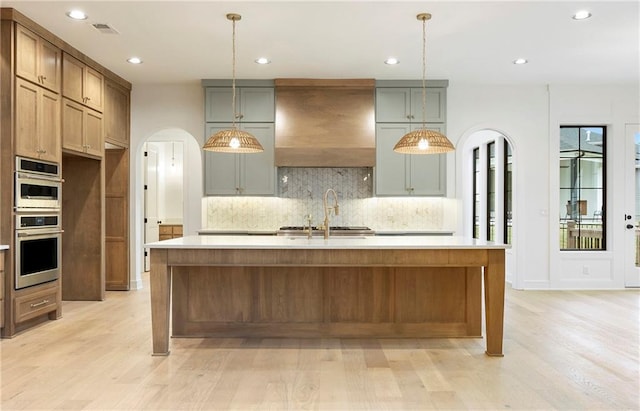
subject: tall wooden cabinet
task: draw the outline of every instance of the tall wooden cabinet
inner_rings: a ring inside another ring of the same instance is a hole
[[[60,148],[61,144],[60,133],[60,99],[59,95],[33,83],[16,78],[15,83],[15,151],[16,155],[59,163],[61,158]]]
[[[60,49],[31,31],[16,23],[16,38],[15,71],[16,75],[59,94],[61,85],[61,61],[62,53]]]
[[[105,298],[105,288],[128,290],[129,262],[129,150],[129,98],[131,84],[96,62],[16,10],[1,7],[0,38],[0,189],[0,244],[8,244],[10,248],[4,252],[4,276],[0,275],[0,322],[2,337],[11,337],[41,322],[62,316],[62,300],[97,300]],[[60,163],[64,181],[62,187],[62,272],[59,280],[15,290],[15,238],[16,212],[13,206],[16,155]],[[105,156],[105,135],[108,129],[111,152]],[[116,286],[107,280],[110,272],[117,274]]]

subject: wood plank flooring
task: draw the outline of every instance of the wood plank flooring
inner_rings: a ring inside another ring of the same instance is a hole
[[[152,357],[148,280],[145,276],[145,289],[127,292],[108,292],[103,302],[64,302],[63,316],[1,343],[1,410],[143,410],[383,410],[480,409],[540,410],[559,409],[635,410],[640,408],[639,334],[640,290],[608,291],[519,291],[506,289],[504,358],[485,357],[483,339],[228,339],[172,338],[170,357]]]

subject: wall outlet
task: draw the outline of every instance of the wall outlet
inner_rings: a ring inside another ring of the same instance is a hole
[[[590,275],[590,270],[589,266],[584,265],[582,269],[583,276],[584,275]]]

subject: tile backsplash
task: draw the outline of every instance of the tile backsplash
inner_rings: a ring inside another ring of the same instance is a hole
[[[324,219],[323,204],[323,196],[326,190],[332,188],[337,192],[340,208],[339,216],[331,215],[331,226],[367,226],[375,230],[455,230],[456,200],[438,197],[373,197],[373,187],[372,182],[373,170],[369,168],[298,168],[280,167],[278,171],[278,197],[203,197],[203,228],[222,230],[275,230],[282,226],[298,226],[306,224],[306,216],[312,214],[312,225],[321,225]],[[331,198],[329,203],[334,204]]]

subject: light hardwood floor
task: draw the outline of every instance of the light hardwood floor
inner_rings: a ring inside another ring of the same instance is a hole
[[[322,410],[522,409],[640,409],[639,340],[640,291],[517,291],[506,288],[504,358],[485,357],[483,339],[199,339],[172,339],[170,357],[152,357],[148,280],[145,276],[145,290],[126,292],[108,292],[105,302],[64,302],[62,319],[49,322],[9,340],[1,340],[1,410],[73,409],[100,410],[142,409],[295,410],[311,409]]]

